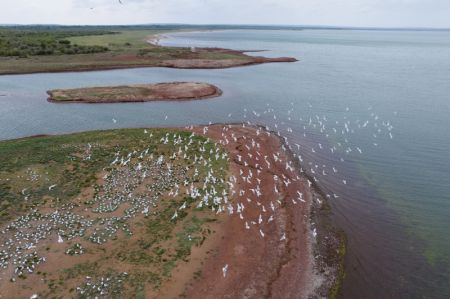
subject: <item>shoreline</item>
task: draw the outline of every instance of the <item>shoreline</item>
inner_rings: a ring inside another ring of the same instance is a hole
[[[271,149],[270,153],[280,152],[285,154],[286,163],[292,163],[295,167],[293,174],[296,174],[301,189],[308,200],[303,212],[299,212],[297,205],[287,201],[279,218],[284,219],[284,223],[277,223],[286,229],[282,235],[279,230],[271,231],[271,235],[266,234],[264,243],[259,244],[260,238],[246,234],[241,222],[237,217],[227,216],[222,227],[221,237],[216,238],[216,245],[211,245],[214,257],[207,259],[201,271],[206,273],[204,280],[189,281],[182,294],[187,298],[216,298],[224,295],[233,298],[248,294],[250,298],[300,298],[308,298],[312,296],[320,296],[330,298],[336,298],[339,291],[344,273],[343,262],[345,251],[345,235],[335,227],[330,218],[331,209],[324,193],[307,174],[300,172],[300,164],[282,137],[277,135],[274,131],[268,131],[262,126],[247,125],[242,123],[220,124],[202,125],[192,127],[187,130],[213,139],[225,147],[231,156],[230,160],[232,171],[238,177],[237,166],[242,167],[243,163],[237,163],[235,150],[241,154],[245,145],[228,144],[226,140],[232,135],[219,135],[225,128],[239,139],[258,139],[258,131],[262,131],[261,135],[267,134],[266,147]],[[230,277],[231,283],[224,282],[220,269],[221,265],[218,261],[230,262],[229,276],[239,273],[236,277]],[[279,241],[285,233],[287,241],[286,245],[280,253]],[[285,199],[295,197],[292,189],[283,194]],[[231,271],[233,256],[238,268]],[[249,162],[248,168],[255,170],[259,168],[254,166]],[[205,134],[200,131],[207,126],[209,131]],[[247,253],[251,253],[251,257],[241,257]],[[271,174],[275,174],[275,169],[270,169]],[[311,186],[307,185],[308,180],[312,181]],[[176,295],[169,292],[162,295]],[[264,198],[259,201],[264,205]],[[171,289],[172,285],[168,284],[167,288]],[[245,191],[252,190],[249,186]],[[243,135],[238,135],[241,130]]]
[[[343,280],[345,276],[344,261],[347,245],[347,238],[345,233],[332,219],[332,212],[330,202],[325,193],[317,184],[314,180],[312,176],[302,171],[301,176],[306,178],[312,184],[309,188],[311,193],[312,199],[310,206],[309,223],[317,235],[312,245],[315,261],[315,270],[319,273],[326,273],[326,279],[318,289],[316,295],[319,294],[324,297],[333,299],[338,297],[341,291]],[[282,143],[287,149],[287,153],[293,160],[297,170],[302,169],[301,164],[297,158],[296,154],[291,150],[285,139],[277,135],[275,131],[270,131],[280,139]]]
[[[153,46],[158,47],[166,47],[158,43],[162,40],[171,38],[168,35],[172,34],[185,33],[205,33],[212,32],[229,31],[227,30],[191,30],[193,31],[187,30],[184,31],[182,30],[178,31],[172,32],[159,33],[154,35],[150,35],[148,40],[146,40],[146,42]],[[243,53],[256,53],[269,51],[270,50],[252,49],[237,49],[232,51],[237,51]],[[175,47],[188,47],[186,46],[172,46]],[[205,48],[207,49],[209,47],[199,47],[201,48]]]

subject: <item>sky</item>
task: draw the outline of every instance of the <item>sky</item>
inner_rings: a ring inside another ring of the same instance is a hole
[[[122,4],[117,0],[0,0],[0,24],[70,24],[84,25],[174,23],[197,24],[249,24],[292,25],[319,25],[342,26],[371,27],[407,27],[450,28],[450,0],[120,0]]]

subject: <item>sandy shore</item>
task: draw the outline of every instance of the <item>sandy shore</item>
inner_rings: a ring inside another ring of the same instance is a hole
[[[174,101],[197,100],[221,96],[222,92],[218,87],[207,83],[187,82],[172,82],[170,83],[144,84],[136,85],[128,85],[104,87],[79,88],[75,89],[59,89],[47,91],[49,96],[48,101],[56,103],[106,103],[129,102],[166,101]]]
[[[308,184],[308,178],[301,175],[291,153],[286,150],[281,138],[260,128],[237,125],[214,125],[209,127],[205,135],[221,143],[230,154],[230,175],[234,175],[237,179],[232,200],[234,204],[245,204],[244,220],[237,214],[221,217],[221,224],[216,236],[206,242],[207,252],[198,252],[197,257],[190,262],[178,266],[174,272],[173,278],[163,286],[156,298],[173,298],[180,294],[187,298],[303,298],[328,296],[336,284],[339,265],[326,255],[340,244],[331,231],[325,231],[323,226],[311,225],[312,210],[321,208],[318,202],[325,203],[321,195]],[[202,278],[186,281],[185,277],[192,277],[191,272],[200,265]],[[334,239],[323,247],[317,246],[318,240]],[[261,186],[261,195],[256,197],[253,192],[257,185]],[[195,127],[191,130],[202,135],[205,127]],[[258,178],[247,179],[250,172]],[[227,267],[226,277],[222,270]],[[298,191],[304,195],[300,200]],[[246,221],[250,228],[246,227]]]

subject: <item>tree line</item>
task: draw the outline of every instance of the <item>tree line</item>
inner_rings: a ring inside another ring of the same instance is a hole
[[[72,42],[66,38],[77,36],[112,34],[115,32],[97,30],[89,31],[85,30],[73,31],[61,30],[63,31],[53,30],[26,30],[15,28],[0,28],[0,56],[11,56],[24,57],[42,55],[63,55],[96,53],[105,52],[109,50],[107,47],[94,45],[90,46],[79,45],[71,43]]]

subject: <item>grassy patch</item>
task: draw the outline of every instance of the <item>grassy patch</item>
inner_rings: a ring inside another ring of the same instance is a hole
[[[20,57],[25,58],[30,56],[43,55],[64,55],[83,54],[104,52],[109,51],[107,47],[99,45],[81,45],[71,42],[68,38],[75,36],[107,34],[112,34],[113,32],[97,30],[88,31],[86,30],[65,30],[61,31],[49,30],[23,29],[0,28],[0,56],[13,57]]]
[[[91,286],[96,286],[111,298],[141,298],[146,288],[158,290],[164,280],[171,276],[172,270],[182,262],[188,261],[193,247],[201,246],[212,232],[211,225],[215,220],[211,202],[202,208],[197,208],[198,200],[213,188],[220,195],[224,189],[227,164],[223,149],[206,138],[170,129],[123,129],[107,131],[98,131],[58,136],[49,136],[0,142],[0,192],[2,196],[0,226],[6,228],[6,235],[18,232],[39,236],[36,252],[32,257],[34,264],[51,263],[53,254],[58,256],[52,271],[23,272],[19,278],[26,282],[31,275],[40,275],[47,289],[44,295],[48,297],[64,297],[70,293],[81,298],[95,297],[100,294]],[[214,173],[218,181],[205,187],[203,183],[208,173]],[[195,187],[198,193],[194,198],[184,190]],[[204,160],[194,162],[194,156],[201,156]],[[39,232],[46,228],[49,234],[42,236]],[[58,245],[60,237],[66,242],[64,246]],[[66,265],[59,266],[62,254]],[[0,248],[8,248],[5,244],[0,243]]]

